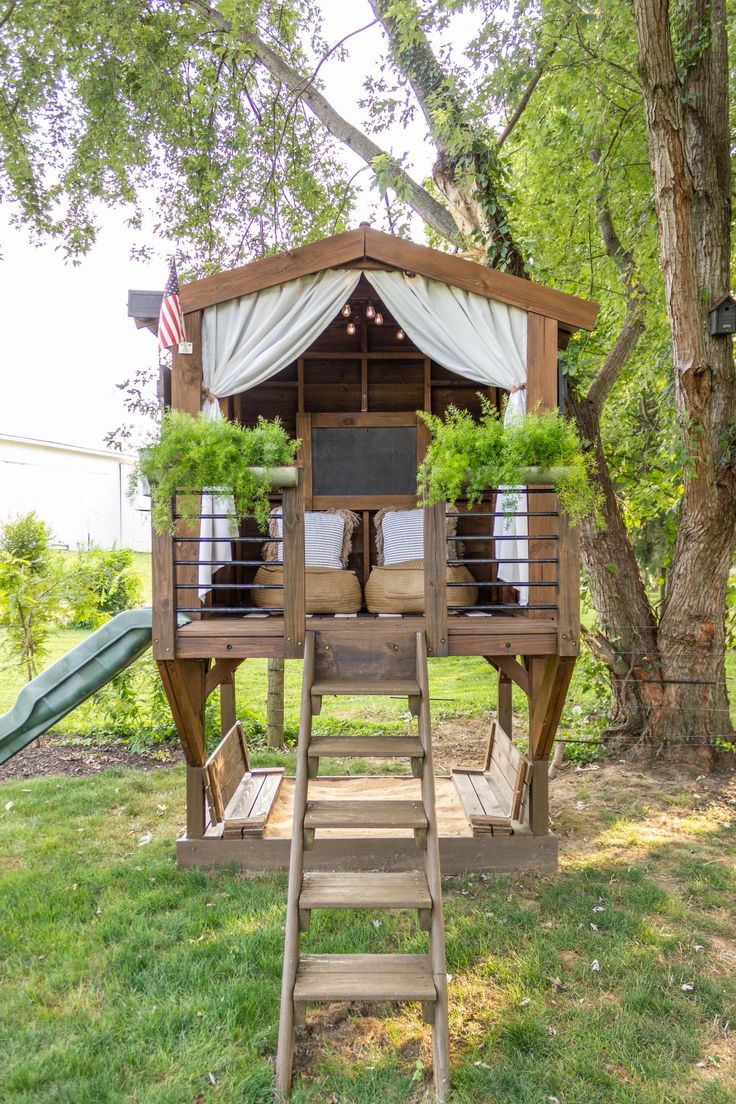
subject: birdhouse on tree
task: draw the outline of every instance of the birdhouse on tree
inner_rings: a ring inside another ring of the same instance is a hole
[[[715,306],[709,313],[710,323],[710,336],[733,334],[736,330],[736,300],[728,293]]]

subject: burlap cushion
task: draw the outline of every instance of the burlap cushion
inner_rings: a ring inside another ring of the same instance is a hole
[[[368,610],[374,613],[424,613],[424,572],[423,561],[416,560],[397,564],[373,567],[365,588],[365,599]],[[478,600],[478,588],[468,569],[463,566],[447,566],[447,582],[468,583],[467,587],[447,587],[447,605],[475,605]]]
[[[362,604],[361,587],[354,572],[348,570],[313,567],[306,567],[305,572],[305,612],[311,614],[358,613]],[[251,592],[253,604],[260,608],[283,609],[283,590],[255,589]],[[254,580],[255,584],[283,585],[283,567],[275,565],[264,565],[258,568]]]

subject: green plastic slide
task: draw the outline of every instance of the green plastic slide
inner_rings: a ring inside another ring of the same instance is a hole
[[[152,609],[127,610],[117,615],[25,686],[21,691],[14,706],[0,718],[0,764],[5,762],[52,727],[150,648],[152,637]],[[186,623],[187,619],[180,615],[180,623]]]

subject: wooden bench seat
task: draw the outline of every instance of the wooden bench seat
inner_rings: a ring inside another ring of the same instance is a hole
[[[204,769],[206,793],[213,825],[223,823],[223,838],[237,838],[262,835],[280,788],[284,775],[284,768],[250,768],[245,737],[240,721],[235,723],[206,762]]]
[[[513,834],[513,822],[521,820],[527,797],[532,766],[530,761],[513,743],[508,735],[498,723],[494,721],[489,742],[484,769],[461,768],[452,771],[452,778],[474,834]]]

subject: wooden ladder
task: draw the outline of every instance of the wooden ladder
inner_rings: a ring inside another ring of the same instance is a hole
[[[432,1024],[434,1081],[437,1100],[444,1103],[449,1097],[449,1051],[447,981],[439,854],[432,753],[426,642],[424,633],[396,633],[392,639],[374,643],[344,635],[308,632],[306,638],[295,786],[276,1079],[276,1100],[285,1102],[290,1090],[296,1026],[303,1023],[308,1002],[357,1001],[421,1001],[425,1020]],[[429,932],[429,954],[301,955],[299,935],[309,927],[311,911],[315,909],[417,909],[420,927]],[[418,849],[418,870],[396,872],[338,872],[305,871],[304,852],[320,844],[314,833],[326,828],[378,828],[413,829]],[[316,777],[322,755],[366,757],[407,757],[411,762],[413,775],[421,779],[421,800],[309,800],[309,779]],[[320,709],[323,695],[407,695],[412,713],[418,717],[418,736],[390,738],[336,737],[311,738],[312,718]]]

